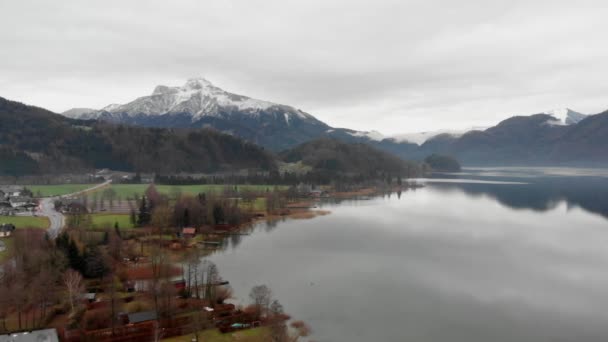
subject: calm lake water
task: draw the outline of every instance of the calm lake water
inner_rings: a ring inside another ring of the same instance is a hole
[[[273,224],[259,224],[250,235],[235,239],[227,250],[212,256],[223,277],[231,282],[236,296],[246,304],[250,288],[257,284],[267,284],[288,313],[309,323],[315,332],[311,339],[318,341],[484,341],[608,341],[608,171],[571,169],[496,169],[469,170],[437,179],[425,180],[427,187],[373,199],[322,205],[332,214],[308,220],[289,220]]]

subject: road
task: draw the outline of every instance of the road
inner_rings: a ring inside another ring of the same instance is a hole
[[[48,234],[50,238],[55,239],[59,234],[65,223],[65,216],[61,213],[55,210],[54,202],[59,199],[71,197],[75,196],[104,187],[110,184],[112,180],[109,180],[103,183],[98,184],[90,188],[77,192],[60,196],[41,198],[40,203],[38,215],[48,217],[50,221],[50,225],[48,229]]]

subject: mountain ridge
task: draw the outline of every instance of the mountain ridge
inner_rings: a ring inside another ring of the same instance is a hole
[[[0,97],[0,154],[2,161],[0,172],[24,174],[74,172],[105,168],[124,171],[142,171],[163,173],[182,172],[214,172],[226,170],[237,170],[242,168],[268,170],[276,169],[275,158],[260,147],[236,137],[206,129],[179,130],[118,125],[110,123],[72,119],[54,113],[42,108],[27,105]]]

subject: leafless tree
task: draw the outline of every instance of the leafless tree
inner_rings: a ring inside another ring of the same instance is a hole
[[[268,313],[269,306],[271,301],[272,293],[269,287],[265,285],[257,285],[252,288],[249,295],[255,307],[257,317],[260,318]]]
[[[75,302],[84,291],[84,285],[82,275],[78,272],[72,269],[68,269],[64,274],[63,278],[63,282],[66,288],[69,302],[70,303],[71,311],[74,312],[75,306]]]

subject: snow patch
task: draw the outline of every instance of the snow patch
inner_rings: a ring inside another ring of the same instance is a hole
[[[569,125],[576,124],[582,120],[587,117],[587,115],[572,110],[568,108],[563,108],[559,109],[555,109],[544,112],[544,114],[550,115],[559,121],[557,122],[552,121],[548,124],[555,125]]]
[[[348,132],[348,134],[349,134],[356,137],[365,137],[375,141],[380,141],[384,139],[384,137],[380,132],[376,131],[357,131],[353,132]]]
[[[459,137],[470,131],[477,130],[483,131],[489,127],[478,126],[474,126],[466,129],[460,130],[453,130],[445,129],[434,131],[417,132],[401,134],[396,135],[389,137],[398,142],[405,142],[414,143],[420,145],[424,144],[425,142],[434,137],[441,134],[447,134],[451,135],[455,137]]]

